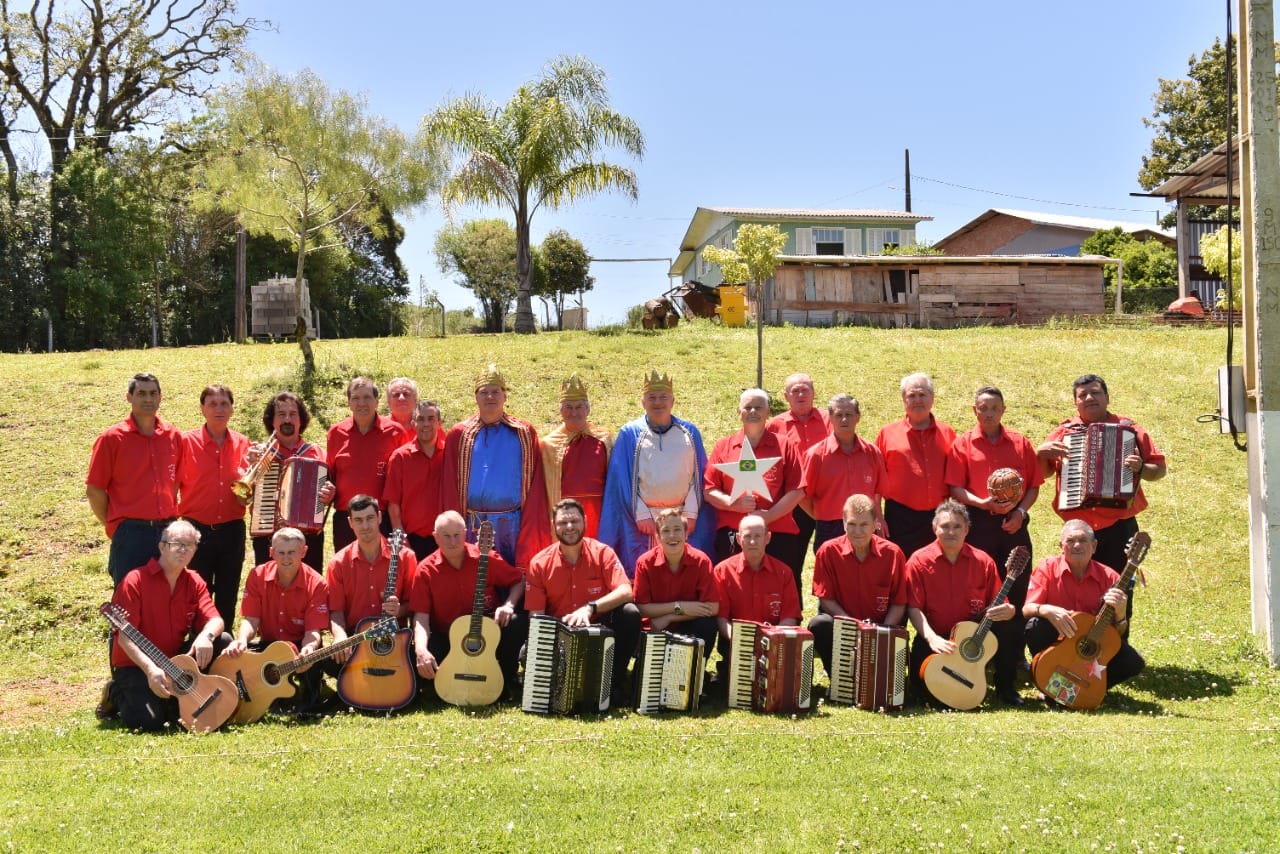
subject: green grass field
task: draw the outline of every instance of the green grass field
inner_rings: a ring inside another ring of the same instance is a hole
[[[937,415],[962,430],[972,426],[971,394],[986,382],[1002,387],[1009,405],[1005,423],[1038,441],[1071,409],[1071,380],[1081,372],[1100,372],[1111,386],[1112,408],[1145,424],[1169,459],[1169,477],[1151,486],[1143,526],[1154,537],[1131,636],[1149,667],[1093,713],[994,707],[965,715],[916,709],[891,717],[825,705],[808,718],[771,717],[714,709],[695,716],[642,717],[623,711],[598,720],[544,719],[504,707],[474,713],[431,706],[388,718],[343,714],[311,724],[276,718],[206,736],[135,736],[91,714],[106,668],[99,604],[110,596],[105,540],[82,495],[91,441],[126,412],[125,383],[136,370],[154,371],[165,387],[162,415],[185,429],[199,425],[198,392],[207,381],[227,382],[237,394],[234,427],[260,440],[262,405],[279,388],[299,389],[314,405],[312,440],[346,414],[342,389],[353,374],[414,376],[452,424],[472,411],[471,378],[487,361],[499,362],[512,387],[509,410],[543,429],[555,424],[559,381],[575,369],[591,384],[595,422],[612,430],[637,414],[642,371],[658,366],[676,377],[677,412],[699,424],[709,445],[735,428],[738,391],[754,384],[755,332],[700,324],[660,333],[588,333],[318,342],[316,381],[303,389],[292,344],[0,357],[0,627],[7,648],[0,679],[0,838],[9,850],[348,850],[372,845],[395,851],[455,849],[769,850],[1015,850],[1272,851],[1280,844],[1280,681],[1250,631],[1245,457],[1198,416],[1216,408],[1215,370],[1224,360],[1224,330],[1096,327],[962,330],[766,329],[766,387],[776,392],[793,369],[813,375],[820,400],[844,390],[861,400],[864,437],[901,414],[897,380],[916,369],[934,374]],[[1058,528],[1046,493],[1031,515],[1037,558],[1053,551]]]

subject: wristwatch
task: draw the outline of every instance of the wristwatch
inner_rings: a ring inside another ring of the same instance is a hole
[[[590,616],[594,618],[598,613],[598,606],[597,602],[593,600],[588,602],[587,605],[589,609]]]
[[[683,609],[681,603],[678,601],[676,601],[673,606],[673,614],[678,616],[683,614]]]

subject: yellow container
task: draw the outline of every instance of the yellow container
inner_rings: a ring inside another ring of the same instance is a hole
[[[722,285],[718,287],[721,303],[715,310],[725,326],[734,327],[745,327],[746,311],[746,285]]]

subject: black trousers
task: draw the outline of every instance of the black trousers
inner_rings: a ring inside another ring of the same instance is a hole
[[[433,536],[427,536],[411,533],[407,533],[407,544],[414,553],[417,561],[420,562],[438,549],[438,546]]]
[[[159,558],[159,542],[165,528],[173,519],[153,520],[126,519],[120,523],[111,540],[107,567],[113,581],[113,586],[117,586],[130,571],[146,564],[153,558]]]
[[[890,533],[888,539],[902,549],[905,557],[909,559],[915,551],[931,543],[936,538],[931,528],[935,510],[915,510],[891,499],[885,498],[884,518]]]
[[[815,555],[823,544],[845,534],[843,520],[815,520],[814,525],[813,545],[812,550]]]
[[[1009,592],[1008,599],[1017,609],[1014,617],[1007,621],[994,622],[991,628],[998,644],[995,659],[995,682],[997,689],[1011,689],[1016,679],[1018,664],[1024,660],[1025,639],[1025,621],[1022,614],[1034,560],[1030,557],[1027,564]],[[1029,530],[1029,519],[1024,517],[1022,527],[1011,535],[1002,528],[1003,516],[994,515],[983,509],[970,507],[971,525],[967,540],[969,544],[986,552],[995,561],[1002,582],[1006,576],[1008,557],[1017,545],[1025,546],[1030,554],[1032,546]]]
[[[197,572],[206,583],[214,603],[228,630],[233,627],[246,548],[246,522],[241,519],[215,525],[207,525],[194,520],[189,520],[201,534],[200,544],[188,566]]]
[[[1126,556],[1129,540],[1140,530],[1136,517],[1120,520],[1105,528],[1095,531],[1097,546],[1094,559],[1112,568],[1118,573],[1122,573],[1126,565]],[[1132,621],[1133,609],[1133,597],[1136,579],[1135,575],[1135,581],[1130,583],[1126,591],[1128,598],[1126,618]],[[1127,637],[1129,625],[1123,634]]]
[[[132,730],[155,732],[177,723],[179,718],[179,703],[176,697],[161,698],[152,691],[145,671],[136,666],[112,667],[112,681],[109,693],[124,725]],[[233,639],[229,633],[223,632],[213,643],[215,659]],[[184,651],[189,648],[189,641],[182,646]]]
[[[1121,647],[1107,665],[1105,675],[1108,689],[1132,678],[1145,668],[1145,659],[1129,645],[1127,639],[1122,639]],[[1048,620],[1038,617],[1034,617],[1027,621],[1026,632],[1026,643],[1032,655],[1037,654],[1059,639],[1058,632]]]

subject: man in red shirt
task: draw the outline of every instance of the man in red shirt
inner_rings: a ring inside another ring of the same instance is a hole
[[[414,431],[413,416],[419,402],[419,390],[415,381],[405,377],[397,377],[390,380],[387,384],[387,397],[388,417],[406,430],[406,441],[410,441]]]
[[[380,531],[382,517],[377,500],[367,495],[356,495],[349,501],[350,521],[356,540],[339,551],[329,563],[326,578],[328,584],[329,626],[335,643],[345,640],[365,618],[394,617],[404,625],[410,612],[407,605],[408,595],[416,570],[416,559],[408,546],[402,546],[396,556],[396,575],[392,594],[386,595],[387,582],[391,567],[392,555],[389,544]],[[338,653],[331,660],[337,665],[345,664],[353,652],[349,649]]]
[[[185,651],[203,671],[230,639],[201,577],[186,567],[199,544],[200,534],[189,522],[179,520],[162,529],[160,556],[127,573],[116,588],[111,601],[125,611],[130,623],[164,655],[171,658]],[[105,716],[117,709],[123,723],[132,730],[157,731],[178,720],[178,706],[171,682],[163,669],[127,637],[114,631],[111,654],[112,676],[106,692],[111,705],[100,706],[99,714]]]
[[[743,517],[739,524],[737,539],[742,551],[715,565],[714,572],[720,594],[718,618],[720,659],[717,665],[717,686],[720,694],[727,690],[729,658],[731,653],[732,620],[743,620],[779,626],[798,626],[802,615],[800,600],[789,567],[767,554],[767,545],[771,534],[761,516],[752,514]]]
[[[320,448],[304,440],[303,435],[310,422],[309,411],[301,397],[291,391],[282,391],[273,396],[264,409],[262,423],[269,436],[274,435],[278,444],[264,480],[270,479],[278,484],[282,464],[295,457],[324,461],[324,453]],[[280,526],[275,507],[277,492],[259,488],[254,493],[250,507],[251,531],[255,565],[266,563],[270,558],[271,536]],[[323,566],[323,531],[306,534],[306,553],[314,566]],[[331,503],[336,490],[331,481],[326,481],[319,493],[320,501],[327,506]],[[251,466],[263,452],[264,445],[252,445],[245,463]]]
[[[561,425],[541,438],[540,445],[549,506],[553,506],[564,498],[573,498],[583,505],[586,515],[586,536],[595,539],[598,535],[609,456],[612,440],[611,435],[595,426],[588,420],[591,408],[585,385],[575,373],[561,385],[560,396]]]
[[[817,552],[813,579],[813,592],[819,601],[820,613],[810,620],[807,627],[814,637],[815,648],[829,675],[834,673],[832,658],[834,617],[842,616],[890,627],[902,625],[906,607],[905,559],[897,545],[874,534],[877,521],[872,500],[865,495],[851,495],[845,502],[843,513],[845,536],[828,541]]]
[[[741,550],[735,536],[740,522],[747,514],[755,514],[764,520],[769,530],[768,554],[790,567],[799,597],[805,550],[791,511],[806,494],[799,454],[790,440],[767,429],[767,419],[770,408],[769,395],[763,389],[749,389],[741,393],[738,412],[743,429],[718,441],[710,454],[704,474],[704,497],[717,511],[718,526],[715,538],[715,558],[721,562]],[[776,459],[766,470],[759,462],[748,472],[736,472],[746,444],[756,460]],[[753,489],[743,490],[738,480],[763,469],[762,479],[767,495]],[[732,467],[737,474],[726,474],[724,467]]]
[[[700,638],[704,641],[704,655],[709,659],[715,645],[720,596],[710,559],[706,554],[687,544],[688,524],[681,508],[664,508],[655,518],[660,545],[642,554],[635,567],[635,603],[653,631],[668,631]]]
[[[433,400],[417,403],[412,419],[415,440],[398,448],[388,458],[386,483],[382,497],[392,529],[405,530],[409,544],[418,560],[422,561],[438,548],[432,532],[440,509],[440,488],[444,457],[445,432],[442,428],[440,407]]]
[[[110,542],[108,569],[114,584],[118,585],[126,573],[159,555],[158,545],[164,528],[177,514],[177,474],[182,452],[181,433],[157,416],[162,397],[159,380],[150,373],[138,373],[130,380],[126,397],[132,407],[129,417],[107,429],[94,443],[86,479],[86,496],[92,512],[105,529]]]
[[[183,456],[179,471],[179,515],[191,522],[201,534],[200,548],[191,559],[190,567],[199,573],[206,583],[226,626],[233,625],[245,552],[245,504],[231,491],[231,484],[240,478],[243,463],[250,444],[247,437],[227,427],[233,412],[233,394],[226,385],[214,384],[202,389],[200,402],[205,424],[182,434]]]
[[[237,637],[222,654],[232,658],[238,657],[247,650],[260,651],[276,641],[284,641],[293,645],[299,655],[308,655],[321,647],[321,634],[329,625],[328,588],[326,581],[315,569],[303,562],[306,554],[305,538],[301,531],[285,526],[272,535],[271,560],[252,569],[246,582]],[[319,711],[322,668],[318,666],[298,671],[302,690],[293,707],[294,712]]]
[[[771,418],[768,423],[768,429],[790,439],[802,461],[809,449],[823,442],[830,434],[830,425],[826,412],[814,406],[814,383],[807,374],[794,373],[784,380],[784,397],[789,406],[789,410]],[[800,540],[800,550],[802,554],[808,548],[814,532],[814,517],[803,508],[803,500],[793,511],[793,517],[796,523]]]
[[[326,444],[326,460],[330,477],[336,488],[332,530],[332,539],[335,553],[356,539],[349,522],[349,502],[356,495],[382,496],[385,487],[387,462],[392,452],[405,443],[407,432],[390,418],[377,414],[379,387],[367,377],[355,377],[348,383],[346,394],[351,416],[329,428]],[[387,518],[382,533],[389,534],[391,529]]]
[[[883,534],[884,526],[880,505],[880,496],[887,482],[884,460],[878,447],[858,436],[856,430],[860,417],[859,401],[847,394],[837,394],[828,403],[828,415],[832,428],[831,434],[804,454],[802,465],[806,494],[799,506],[814,519],[815,531],[813,547],[815,555],[826,541],[840,537],[844,531],[843,506],[848,497],[859,493],[871,499],[877,527]]]
[[[543,549],[532,560],[528,569],[525,605],[530,615],[549,614],[571,627],[584,627],[596,623],[612,628],[615,637],[612,705],[623,706],[630,702],[630,691],[626,681],[628,666],[635,653],[640,631],[641,615],[633,600],[632,587],[615,552],[603,543],[584,536],[585,520],[582,506],[574,499],[562,499],[554,509],[554,528],[558,542]]]
[[[435,520],[434,537],[440,548],[419,563],[409,597],[409,608],[413,612],[414,642],[417,673],[425,679],[434,681],[437,668],[450,652],[451,644],[450,632],[455,620],[471,617],[474,604],[481,556],[477,545],[467,542],[465,520],[455,511],[444,511]],[[482,614],[495,620],[502,631],[496,654],[503,675],[505,697],[516,696],[519,652],[528,632],[528,617],[518,609],[525,587],[523,574],[491,549],[488,556]],[[498,588],[505,590],[505,595],[499,596]]]
[[[934,389],[931,378],[922,372],[906,376],[901,382],[901,392],[904,405],[904,418],[883,426],[875,442],[884,457],[888,481],[882,491],[885,500],[884,518],[888,529],[887,537],[901,548],[908,558],[918,549],[933,540],[932,525],[935,508],[949,495],[945,480],[946,459],[955,436],[953,428],[933,417]]]
[[[1093,559],[1097,544],[1092,531],[1084,520],[1071,520],[1064,525],[1061,535],[1061,554],[1044,559],[1035,567],[1023,611],[1027,620],[1026,637],[1029,650],[1034,656],[1059,639],[1070,640],[1076,636],[1077,628],[1072,612],[1095,613],[1108,604],[1120,618],[1126,613],[1127,597],[1116,585],[1120,576],[1111,568]],[[1108,689],[1139,674],[1145,666],[1144,658],[1128,644],[1127,621],[1121,619],[1117,625],[1122,637],[1121,647],[1107,665],[1105,674]]]
[[[956,623],[986,616],[997,622],[1012,619],[1016,608],[1006,601],[998,605],[991,604],[1000,588],[999,577],[994,563],[987,554],[964,542],[970,527],[965,506],[948,498],[935,511],[933,528],[936,538],[934,542],[920,549],[909,558],[906,565],[908,616],[915,630],[909,669],[913,686],[927,697],[919,675],[923,660],[931,653],[953,654],[958,646],[950,637]],[[1005,696],[1001,698],[1015,705],[1022,704],[1019,698],[1015,704]]]
[[[1036,501],[1043,478],[1034,447],[1022,434],[1007,429],[1002,423],[1005,406],[1002,392],[994,386],[984,386],[977,391],[973,408],[977,423],[970,431],[956,437],[948,457],[945,477],[952,498],[970,507],[971,526],[966,542],[992,557],[1003,582],[1010,553],[1021,544],[1031,553],[1032,545],[1028,524],[1029,509]],[[1031,572],[1023,572],[1009,591],[1009,601],[1018,609],[1013,618],[992,627],[999,643],[995,663],[995,684],[998,694],[1012,704],[1017,694],[1013,687],[1018,665],[1024,661],[1024,622],[1021,615]],[[1022,477],[1024,493],[1017,501],[998,501],[989,494],[988,481],[992,473],[1003,468],[1013,469]]]

